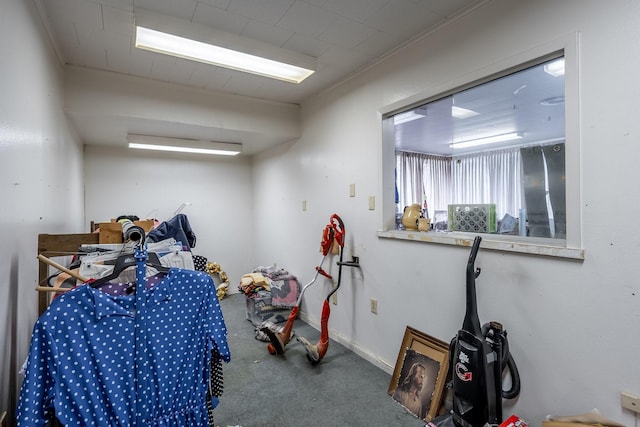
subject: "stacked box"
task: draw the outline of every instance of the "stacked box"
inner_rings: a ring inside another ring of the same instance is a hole
[[[482,233],[495,233],[497,229],[496,209],[495,204],[453,204],[448,206],[448,231],[458,231]]]

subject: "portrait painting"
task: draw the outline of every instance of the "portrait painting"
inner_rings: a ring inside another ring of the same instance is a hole
[[[411,327],[407,327],[404,336],[388,392],[394,400],[418,418],[428,421],[437,416],[440,411],[448,367],[448,345],[442,341],[429,336]]]

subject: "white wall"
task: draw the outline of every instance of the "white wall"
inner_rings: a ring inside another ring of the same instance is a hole
[[[320,258],[318,250],[322,229],[334,211],[344,219],[347,232],[346,258],[359,255],[362,271],[345,269],[337,306],[332,306],[330,325],[333,335],[391,373],[406,324],[448,342],[461,326],[464,313],[464,271],[469,252],[464,248],[376,238],[375,232],[381,228],[381,131],[379,110],[385,106],[455,80],[566,35],[580,33],[580,122],[582,210],[582,240],[586,255],[584,262],[480,250],[476,264],[483,269],[477,281],[480,322],[501,321],[508,330],[510,347],[520,370],[523,391],[517,401],[505,406],[505,415],[515,412],[536,426],[549,414],[560,415],[583,413],[597,407],[606,417],[633,426],[634,414],[621,408],[618,395],[622,389],[640,394],[640,370],[636,369],[640,345],[640,290],[636,269],[640,243],[632,221],[624,221],[618,212],[633,212],[640,208],[633,172],[640,149],[637,144],[640,124],[633,115],[639,90],[635,80],[640,73],[640,9],[637,1],[562,1],[518,2],[495,0],[405,49],[337,88],[304,104],[302,137],[296,142],[256,158],[253,174],[255,205],[272,204],[255,223],[256,262],[279,262],[305,282],[309,281]],[[304,297],[303,316],[317,324],[327,283],[311,286]],[[378,315],[370,314],[369,299],[378,299]],[[368,210],[368,196],[376,196],[376,211]],[[356,198],[347,197],[351,183],[356,185]],[[302,212],[302,200],[307,200],[307,211]]]
[[[298,276],[303,283],[310,280],[321,257],[318,251],[322,229],[334,211],[344,219],[347,232],[345,257],[360,256],[362,270],[345,268],[337,305],[332,307],[330,323],[332,334],[387,371],[392,371],[406,324],[446,341],[460,328],[463,320],[465,249],[375,238],[382,220],[380,108],[478,70],[575,31],[580,33],[582,210],[584,262],[484,251],[479,254],[478,302],[481,321],[497,320],[505,323],[524,386],[519,400],[504,413],[515,412],[537,426],[547,414],[576,414],[598,407],[607,417],[633,426],[633,416],[619,407],[619,392],[624,389],[639,394],[640,370],[634,368],[640,348],[638,329],[640,313],[639,287],[635,269],[640,245],[631,225],[614,217],[615,212],[632,212],[640,208],[632,173],[637,154],[638,121],[632,116],[638,95],[640,11],[636,1],[579,0],[523,2],[491,1],[469,15],[382,62],[347,83],[303,105],[302,138],[254,159],[224,162],[135,155],[122,151],[97,147],[87,149],[84,170],[81,148],[62,111],[62,75],[28,1],[4,0],[0,15],[0,37],[13,43],[0,45],[4,69],[0,87],[0,195],[2,199],[0,275],[0,342],[0,410],[15,408],[17,370],[26,354],[30,331],[36,316],[37,299],[33,288],[37,281],[36,234],[87,231],[88,222],[127,213],[142,216],[157,209],[159,217],[169,214],[185,200],[194,203],[185,210],[198,237],[196,252],[220,262],[233,281],[255,265],[277,263]],[[316,323],[328,285],[321,281],[305,294],[304,316]],[[378,299],[378,316],[369,312],[369,298]],[[368,210],[368,196],[376,197],[376,210]],[[86,203],[83,207],[83,169],[86,173]],[[356,185],[356,197],[347,197],[351,183]],[[328,271],[337,274],[334,258]]]
[[[37,316],[37,295],[34,289],[37,283],[38,262],[36,256],[38,233],[62,233],[79,231],[83,221],[82,170],[82,150],[78,139],[68,125],[63,112],[62,71],[43,32],[32,2],[20,0],[3,0],[0,9],[0,54],[2,58],[0,85],[0,240],[0,411],[7,410],[11,416],[15,408],[19,383],[18,370],[27,354],[31,331]]]
[[[193,254],[205,256],[211,262],[218,262],[231,280],[230,292],[236,292],[241,275],[252,271],[255,266],[252,248],[253,238],[253,217],[261,217],[252,204],[251,162],[246,158],[229,158],[168,154],[93,146],[85,146],[85,211],[87,228],[90,221],[103,222],[122,215],[136,215],[141,218],[169,219],[184,202],[191,202],[181,211],[186,215],[197,239]]]

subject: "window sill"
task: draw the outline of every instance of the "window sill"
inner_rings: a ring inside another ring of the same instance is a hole
[[[483,239],[481,245],[482,249],[490,249],[499,251],[520,253],[570,259],[584,260],[584,249],[570,248],[565,246],[565,240],[534,238],[526,238],[526,242],[518,236],[513,236],[489,234],[481,234]],[[411,241],[459,246],[472,246],[475,234],[458,232],[429,232],[394,230],[376,232],[377,237]]]

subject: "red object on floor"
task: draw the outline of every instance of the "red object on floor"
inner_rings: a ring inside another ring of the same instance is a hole
[[[499,427],[527,427],[528,425],[525,421],[516,415],[512,415],[499,425]]]

